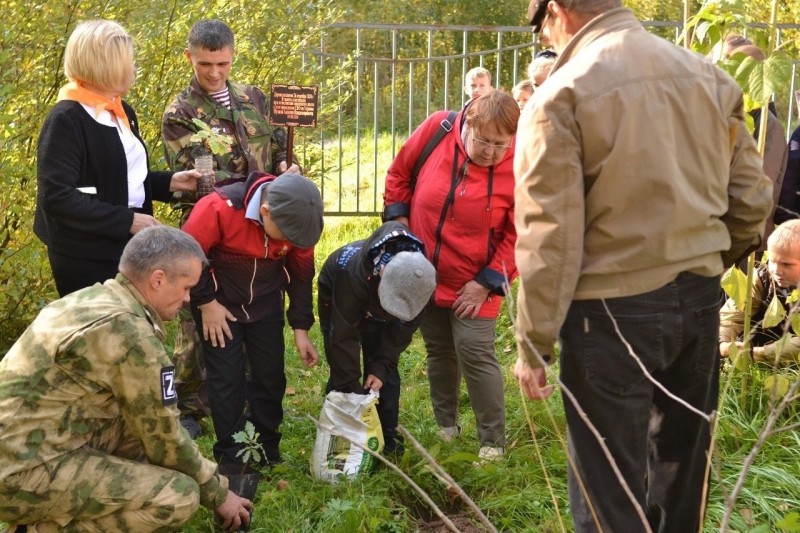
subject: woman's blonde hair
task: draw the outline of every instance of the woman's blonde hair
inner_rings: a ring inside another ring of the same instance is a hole
[[[512,135],[516,133],[520,111],[517,103],[512,96],[502,91],[492,90],[473,101],[467,109],[466,120],[467,125],[480,131],[488,124],[493,124],[497,131]]]
[[[70,36],[65,49],[64,64],[65,75],[73,82],[84,82],[104,90],[114,89],[128,81],[132,84],[135,76],[133,40],[119,23],[106,20],[90,20],[79,23]]]

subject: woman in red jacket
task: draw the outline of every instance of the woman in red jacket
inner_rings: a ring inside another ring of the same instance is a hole
[[[465,378],[481,445],[478,455],[484,460],[498,459],[504,454],[505,430],[503,380],[494,349],[495,322],[508,284],[516,275],[514,260],[514,177],[513,172],[514,140],[520,108],[510,95],[495,90],[472,102],[458,114],[452,126],[447,120],[448,111],[434,113],[415,130],[391,164],[386,181],[384,219],[404,222],[424,242],[427,255],[437,270],[437,286],[420,328],[428,354],[428,374],[434,413],[443,437],[449,441],[461,432],[457,421],[461,375]],[[449,129],[424,162],[415,181],[412,177],[414,167],[429,142],[439,128]]]

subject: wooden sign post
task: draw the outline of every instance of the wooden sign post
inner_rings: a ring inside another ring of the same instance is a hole
[[[294,127],[316,127],[317,123],[318,97],[318,86],[304,86],[281,84],[271,84],[271,109],[269,123],[273,126],[287,126],[287,165],[291,166],[293,159]]]

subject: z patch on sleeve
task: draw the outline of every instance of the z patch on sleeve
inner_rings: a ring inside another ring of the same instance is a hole
[[[171,405],[177,403],[177,395],[175,385],[175,368],[173,365],[168,367],[162,367],[161,372],[161,380],[162,402],[164,406]]]

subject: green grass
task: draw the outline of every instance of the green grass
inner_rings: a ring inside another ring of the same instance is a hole
[[[383,207],[383,193],[386,171],[392,161],[392,138],[388,132],[379,132],[376,137],[371,130],[365,130],[358,144],[354,136],[346,136],[341,139],[341,150],[338,140],[326,140],[325,145],[324,171],[318,154],[319,148],[318,144],[309,145],[305,166],[309,176],[316,180],[322,174],[318,182],[321,187],[324,206],[327,213],[365,213],[380,212]],[[394,150],[399,150],[403,141],[397,138]],[[359,148],[359,164],[356,165],[356,148]],[[320,142],[315,138],[314,143]]]
[[[545,402],[523,402],[510,368],[517,357],[512,325],[505,309],[498,320],[496,345],[505,380],[508,454],[504,461],[477,469],[471,465],[479,446],[473,417],[464,388],[461,400],[462,437],[449,444],[438,440],[429,397],[424,348],[419,333],[400,360],[402,383],[400,422],[428,449],[465,490],[499,530],[513,532],[546,532],[571,531],[566,485],[565,424],[560,394],[555,394]],[[282,450],[285,463],[271,471],[264,471],[256,500],[252,532],[378,532],[445,531],[429,525],[435,515],[424,502],[401,478],[384,467],[373,474],[333,485],[312,479],[309,461],[317,430],[308,416],[318,417],[322,405],[328,370],[317,325],[310,332],[323,360],[317,368],[306,369],[299,363],[289,331],[286,338],[288,384],[296,393],[285,397]],[[731,531],[795,531],[784,518],[800,511],[800,433],[794,429],[771,436],[753,463],[731,521]],[[724,370],[723,381],[732,380],[721,406],[705,532],[717,532],[725,510],[725,498],[735,484],[745,458],[756,441],[770,409],[769,397],[762,383],[771,372],[758,367],[751,372],[749,398],[743,403],[739,398],[740,377]],[[481,531],[463,503],[450,497],[443,484],[427,471],[420,456],[409,447],[398,463],[464,531]],[[350,241],[367,237],[381,222],[375,217],[329,217],[316,253],[318,268],[330,252]],[[193,533],[213,530],[213,514],[202,508],[183,530]],[[205,435],[197,441],[203,454],[211,458],[212,429],[206,419]],[[800,418],[796,404],[780,417],[779,427],[797,423]],[[786,368],[780,372],[795,382],[798,371]],[[526,410],[536,430],[535,442],[527,424]],[[277,489],[280,479],[289,482],[284,490]]]
[[[566,486],[565,424],[560,395],[553,395],[547,402],[523,402],[510,370],[516,356],[512,325],[505,311],[498,321],[497,351],[505,377],[508,449],[505,461],[475,469],[472,464],[479,445],[475,431],[475,423],[465,392],[462,388],[462,436],[451,444],[439,441],[429,399],[424,350],[419,334],[400,360],[402,383],[400,422],[429,450],[466,491],[499,530],[518,532],[560,532],[559,515],[565,531],[571,531]],[[435,531],[425,524],[433,519],[433,513],[402,479],[384,467],[374,474],[333,485],[312,479],[308,465],[317,430],[306,415],[318,416],[322,405],[328,369],[324,359],[317,368],[307,370],[298,363],[291,340],[287,336],[287,377],[296,394],[286,397],[282,449],[286,463],[264,475],[255,504],[253,531],[334,532],[366,532]],[[750,531],[761,525],[764,531],[779,531],[777,524],[787,515],[800,509],[800,438],[796,430],[779,433],[769,440],[753,466],[731,522],[735,531]],[[768,408],[767,394],[755,384],[750,402],[742,408],[736,394],[729,392],[720,411],[720,423],[715,460],[719,474],[713,474],[706,531],[717,531],[724,512],[724,495],[730,492],[744,460],[765,421]],[[460,528],[469,523],[479,524],[462,503],[449,497],[443,485],[427,471],[420,456],[409,447],[398,463],[448,515],[458,517]],[[317,248],[318,266],[331,251],[349,241],[366,237],[380,222],[375,218],[327,219],[323,240]],[[187,526],[186,531],[209,531],[212,514],[203,508]],[[536,429],[536,438],[545,468],[541,465],[526,421],[525,406]],[[784,415],[783,424],[797,422],[797,409]],[[322,344],[316,325],[311,333],[320,352]],[[211,446],[211,437],[199,439],[206,454]],[[757,384],[769,373],[756,371],[752,382]],[[281,478],[289,483],[283,492],[276,487]],[[724,373],[723,379],[739,379]],[[555,494],[548,492],[548,480]]]
[[[292,341],[287,335],[287,380],[297,393],[285,398],[282,449],[285,463],[270,472],[265,471],[256,500],[253,531],[342,531],[416,531],[420,521],[431,521],[435,515],[405,482],[385,467],[372,475],[334,485],[312,479],[309,465],[317,429],[306,415],[317,417],[322,406],[328,371],[317,326],[312,329],[312,337],[320,352],[321,364],[312,370],[300,366]],[[508,421],[508,458],[504,462],[477,469],[472,466],[479,448],[474,421],[466,393],[462,388],[462,435],[452,443],[439,442],[429,399],[424,347],[418,333],[400,361],[402,382],[400,421],[445,467],[480,506],[497,528],[512,531],[542,531],[558,529],[553,503],[534,453],[518,390],[509,369],[516,357],[513,335],[507,317],[498,322],[497,349],[505,375]],[[536,424],[541,424],[538,433],[552,483],[557,487],[562,516],[566,515],[566,461],[562,447],[554,435],[563,432],[563,411],[559,400],[554,397],[547,404],[528,404]],[[368,236],[380,223],[378,218],[327,219],[323,239],[316,249],[318,267],[332,250],[348,242]],[[447,496],[443,484],[427,471],[420,456],[408,444],[406,453],[398,462],[405,472],[412,476],[449,515],[468,515],[465,505]],[[207,531],[212,521],[211,513],[202,508],[185,529],[189,531]],[[558,427],[554,429],[545,416],[545,405],[553,410]],[[212,443],[210,435],[199,440],[204,453],[208,454]],[[288,480],[288,488],[282,491],[276,487],[279,480]]]
[[[550,532],[571,531],[566,486],[565,424],[560,395],[554,395],[545,402],[523,402],[510,370],[516,356],[512,325],[505,311],[498,320],[496,348],[505,376],[508,454],[503,462],[475,469],[472,464],[479,445],[466,393],[462,391],[462,436],[449,444],[438,440],[428,393],[424,350],[419,334],[400,359],[402,383],[400,422],[428,449],[465,490],[499,530],[513,532]],[[287,335],[287,379],[295,394],[286,396],[282,449],[285,463],[271,471],[264,471],[256,501],[252,532],[378,532],[445,531],[429,525],[434,515],[418,495],[399,477],[384,467],[372,475],[331,485],[311,478],[309,463],[317,429],[307,416],[319,416],[328,374],[317,326],[311,332],[323,360],[317,368],[307,370],[299,363],[291,338]],[[781,521],[800,510],[800,433],[794,429],[771,436],[754,462],[732,517],[732,531],[794,531],[787,520],[782,530]],[[706,532],[718,531],[724,512],[724,500],[741,472],[743,462],[758,437],[770,407],[769,396],[761,384],[771,372],[760,368],[753,370],[748,401],[740,402],[738,392],[739,377],[723,371],[723,382],[733,379],[722,403],[706,525]],[[477,519],[469,513],[463,503],[450,497],[443,484],[428,472],[420,456],[409,447],[398,463],[464,531],[479,531]],[[316,249],[318,266],[336,248],[352,240],[366,237],[379,223],[378,218],[337,218],[327,219],[322,241]],[[190,532],[212,531],[214,522],[212,512],[202,508],[183,530]],[[203,454],[211,457],[212,429],[205,420],[206,434],[197,441]],[[800,418],[796,404],[780,417],[779,426],[795,424]],[[526,409],[536,430],[536,444],[531,436],[526,419]],[[782,370],[793,381],[797,379],[796,370]],[[284,490],[277,489],[280,479],[289,482]]]

